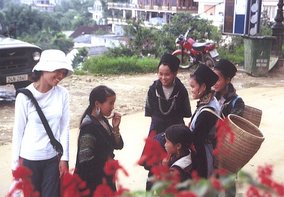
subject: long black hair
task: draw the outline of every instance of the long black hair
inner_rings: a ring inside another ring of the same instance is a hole
[[[111,96],[115,96],[116,95],[114,91],[110,88],[104,85],[100,85],[96,87],[95,87],[91,92],[89,96],[89,105],[83,114],[81,118],[80,125],[82,122],[82,121],[87,114],[90,115],[92,112],[95,106],[95,102],[98,101],[100,103],[104,103],[107,99],[107,98]]]

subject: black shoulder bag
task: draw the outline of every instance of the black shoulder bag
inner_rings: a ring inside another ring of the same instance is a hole
[[[46,118],[41,109],[37,101],[34,97],[31,91],[25,88],[21,88],[23,89],[18,89],[16,94],[21,93],[25,94],[28,98],[29,97],[35,106],[41,120],[43,124],[48,136],[49,136],[51,144],[52,144],[53,147],[57,152],[60,159],[63,154],[63,148],[60,142],[56,140],[48,123]]]

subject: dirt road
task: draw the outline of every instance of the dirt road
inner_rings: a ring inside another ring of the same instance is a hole
[[[134,112],[143,111],[144,109],[145,100],[148,88],[156,77],[157,77],[155,73],[150,74],[129,75],[115,76],[83,76],[73,75],[65,79],[60,83],[70,91],[71,119],[70,128],[78,128],[80,118],[84,110],[88,104],[88,96],[93,87],[102,84],[106,85],[114,89],[117,94],[116,109],[123,114],[130,114]],[[11,138],[14,116],[14,101],[4,101],[0,99],[0,146],[11,142]],[[233,82],[238,90],[246,88],[259,86],[263,87],[276,86],[283,84],[284,80],[283,76],[265,77],[259,78],[251,77],[244,73],[238,73]],[[177,74],[184,83],[187,88],[188,86],[188,81],[189,71],[184,71]],[[14,95],[14,90],[12,86],[10,86],[6,89],[9,93],[7,94]]]
[[[125,148],[116,154],[119,159],[129,172],[130,177],[122,177],[121,181],[123,185],[130,189],[144,189],[146,174],[142,168],[135,165],[143,144],[143,140],[147,133],[149,125],[149,119],[144,117],[143,110],[146,94],[149,86],[156,78],[156,74],[146,74],[144,75],[120,76],[105,77],[87,76],[72,76],[63,80],[62,85],[68,89],[70,93],[71,105],[71,146],[70,167],[74,166],[74,161],[76,149],[76,139],[78,130],[78,126],[80,117],[88,103],[88,95],[92,88],[100,84],[104,84],[110,87],[116,91],[117,95],[116,110],[124,114],[121,131],[125,141]],[[283,132],[284,128],[283,122],[284,116],[284,104],[283,100],[284,96],[284,79],[283,75],[271,77],[255,78],[242,73],[238,73],[233,82],[237,89],[239,94],[245,100],[246,104],[256,107],[263,110],[263,118],[260,127],[264,134],[265,140],[256,156],[243,168],[246,170],[255,173],[258,165],[263,164],[273,164],[275,172],[275,178],[283,183],[284,171],[283,167],[284,163],[283,151],[284,153],[284,146],[283,142],[284,136]],[[14,102],[6,101],[0,101],[0,141],[2,145],[0,148],[1,161],[0,170],[0,196],[4,196],[5,192],[10,184],[11,176],[10,170],[11,146],[11,134],[13,125],[14,109]],[[187,79],[189,72],[183,72],[178,75],[187,87],[188,85]],[[194,109],[196,105],[196,101],[191,101],[192,108]]]

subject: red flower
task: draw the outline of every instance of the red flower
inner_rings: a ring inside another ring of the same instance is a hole
[[[16,179],[27,178],[31,177],[32,173],[32,171],[28,168],[21,165],[19,166],[18,166],[16,170],[12,172],[13,177]]]
[[[109,197],[114,196],[114,193],[110,187],[105,183],[98,185],[93,195],[93,197]]]
[[[115,173],[119,170],[120,170],[126,175],[124,176],[128,176],[128,172],[126,171],[124,167],[119,164],[118,160],[111,159],[109,160],[105,163],[104,169],[104,173],[105,171],[106,175],[113,176],[114,181],[118,181],[118,179],[116,175],[118,175]]]
[[[252,186],[250,186],[246,193],[246,196],[249,197],[261,197],[261,195],[259,191],[256,187]]]
[[[267,165],[263,167],[261,166],[258,167],[258,172],[257,170],[259,177],[268,177],[272,176],[273,171],[272,169],[272,165]]]
[[[156,179],[161,180],[168,180],[167,178],[169,175],[169,167],[167,166],[157,165],[159,166],[155,166],[151,168],[151,170]]]
[[[210,181],[213,187],[214,188],[218,191],[222,191],[223,189],[222,185],[219,180],[214,177],[211,177]]]
[[[178,192],[175,196],[178,197],[198,197],[196,194],[190,191],[182,191]]]
[[[138,162],[139,165],[145,164],[148,166],[153,166],[161,163],[161,162],[167,155],[166,151],[163,149],[158,141],[154,139],[154,137],[156,134],[156,132],[155,131],[151,131],[150,134],[146,140],[145,145],[142,156]]]
[[[214,173],[215,175],[224,176],[228,175],[228,170],[227,170],[223,168],[218,168],[220,169],[214,169]]]
[[[34,188],[31,182],[31,178],[32,172],[31,170],[21,165],[19,166],[18,166],[16,170],[12,172],[15,182],[16,182],[10,190],[10,192],[6,195],[9,197],[13,196],[14,193],[18,190],[22,191],[24,196],[33,197],[38,197],[40,196],[38,192],[33,190],[35,189]]]
[[[270,188],[274,191],[280,196],[284,196],[284,184],[277,183],[277,182],[272,179],[273,170],[271,165],[267,165],[263,167],[259,166],[258,169],[258,176],[260,180],[260,183]]]
[[[90,190],[87,187],[87,185],[85,181],[84,181],[76,174],[65,173],[61,178],[60,190],[61,194],[62,197],[70,197],[68,196],[79,197],[87,196],[90,194]]]
[[[118,160],[114,160],[113,159],[109,160],[105,163],[104,170],[107,175],[115,175],[117,170],[121,168],[121,166],[119,164]]]
[[[172,183],[170,184],[161,192],[162,196],[163,194],[167,196],[167,194],[173,194],[175,196],[176,193],[177,195],[178,191],[176,187],[176,183]]]
[[[200,178],[197,171],[195,170],[193,170],[191,174],[192,179],[196,181],[199,181],[200,179]]]

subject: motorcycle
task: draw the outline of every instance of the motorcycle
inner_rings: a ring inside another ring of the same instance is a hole
[[[215,43],[209,42],[197,42],[192,38],[187,38],[188,34],[193,30],[193,28],[189,28],[184,35],[180,35],[176,40],[176,45],[180,48],[171,53],[176,56],[180,59],[180,67],[183,68],[190,68],[195,65],[198,65],[198,63],[202,63],[205,64],[211,68],[214,67],[215,64],[218,60],[219,55],[216,49],[216,47]]]

